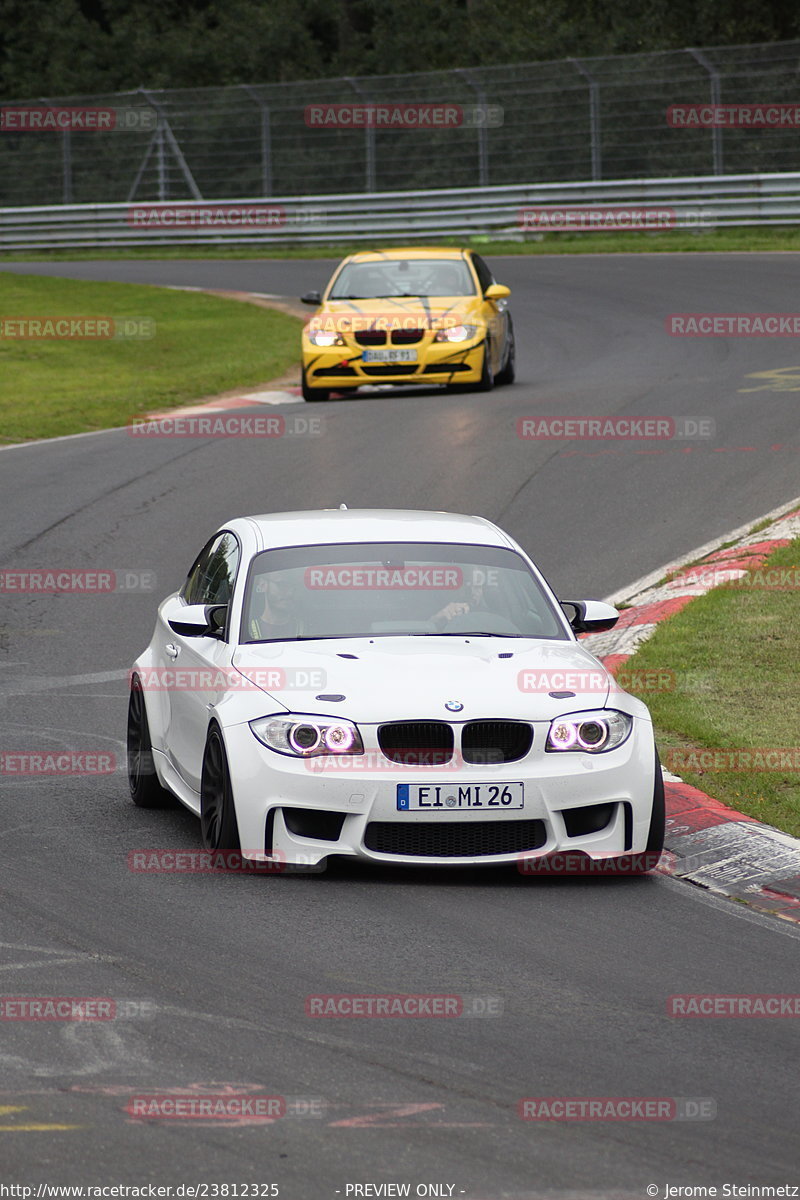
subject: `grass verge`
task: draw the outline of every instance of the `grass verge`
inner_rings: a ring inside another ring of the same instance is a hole
[[[795,836],[800,836],[800,744],[798,734],[797,697],[800,690],[800,627],[797,584],[800,573],[800,543],[800,538],[774,552],[761,569],[741,582],[719,586],[688,604],[683,610],[659,624],[651,638],[625,664],[626,673],[654,669],[675,673],[673,690],[638,692],[652,712],[662,762],[685,780],[728,805]],[[760,769],[777,760],[763,754],[748,765],[741,751],[760,752],[792,748],[794,768]],[[787,569],[794,584],[782,590],[757,585],[771,569]],[[709,750],[738,753],[733,763],[741,769],[728,769],[729,755],[717,756],[709,769],[696,752]]]
[[[280,312],[200,294],[138,285],[88,282],[0,273],[0,313],[4,319],[58,317],[147,318],[154,336],[145,338],[26,340],[0,335],[0,444],[122,426],[132,417],[169,408],[240,387],[252,387],[283,374],[298,360],[300,320]]]
[[[596,253],[713,252],[749,252],[800,251],[800,225],[759,227],[619,233],[592,232],[580,233],[546,233],[506,240],[481,235],[472,237],[427,239],[410,237],[407,243],[415,245],[473,246],[485,255],[535,255]],[[388,243],[378,240],[374,244],[280,245],[266,242],[252,245],[231,245],[220,242],[202,246],[144,247],[118,250],[105,248],[68,250],[0,252],[0,263],[13,262],[148,259],[338,259],[355,252],[385,247]]]

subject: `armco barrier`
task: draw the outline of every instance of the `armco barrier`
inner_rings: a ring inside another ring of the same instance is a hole
[[[522,231],[521,214],[523,209],[546,206],[565,208],[629,207],[674,210],[676,227],[687,230],[760,225],[791,225],[800,222],[800,173],[782,173],[518,185],[479,189],[471,188],[336,195],[175,202],[171,204],[123,203],[96,205],[35,206],[0,209],[0,250],[232,244],[319,243],[374,241],[410,243],[422,239],[483,236],[520,240],[537,236],[536,230]],[[162,210],[161,217],[137,225],[135,212]],[[225,209],[234,209],[234,216],[226,220]]]

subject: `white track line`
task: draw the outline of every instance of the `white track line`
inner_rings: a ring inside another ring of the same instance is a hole
[[[651,572],[606,598],[607,603],[617,605],[655,585],[668,574],[691,562],[703,558],[724,544],[747,536],[754,526],[766,520],[774,521],[796,508],[800,507],[800,496],[759,517],[706,543],[675,560]]]

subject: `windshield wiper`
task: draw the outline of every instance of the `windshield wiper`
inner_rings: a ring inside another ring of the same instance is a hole
[[[452,631],[442,631],[430,633],[412,633],[404,636],[437,637],[489,637],[518,638],[525,639],[534,635],[503,633],[493,633],[482,631],[464,631],[460,632]]]
[[[339,635],[298,635],[293,637],[250,639],[240,645],[266,644],[312,640],[323,640],[339,638],[344,638],[352,636],[369,636],[367,635],[356,635],[343,634]]]

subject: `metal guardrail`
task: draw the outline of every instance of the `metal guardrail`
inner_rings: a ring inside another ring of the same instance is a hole
[[[655,208],[674,212],[674,227],[687,230],[759,225],[791,225],[800,222],[800,173],[784,173],[520,185],[480,189],[470,188],[385,192],[366,195],[339,195],[200,202],[41,206],[0,209],[0,250],[104,248],[229,244],[252,245],[375,241],[412,243],[422,239],[485,236],[505,240],[525,240],[541,236],[538,228],[523,228],[521,214],[524,209]]]

